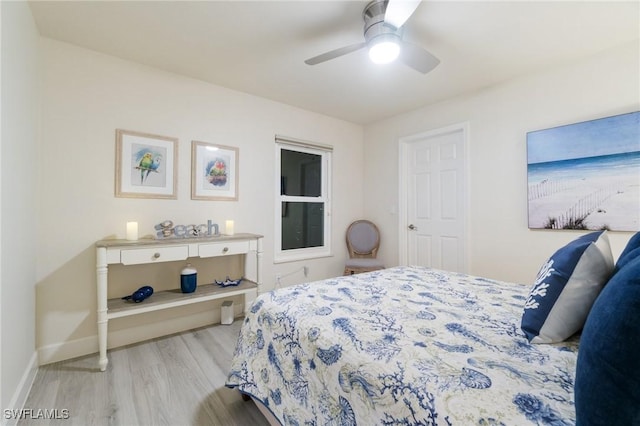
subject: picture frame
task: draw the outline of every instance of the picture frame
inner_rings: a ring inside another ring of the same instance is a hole
[[[640,230],[640,149],[640,111],[633,112],[529,132],[527,137],[528,227],[532,229],[555,229],[633,231]]]
[[[192,141],[192,152],[191,199],[198,200],[238,201],[239,154],[239,149],[235,147],[198,141]]]
[[[178,138],[176,138],[135,131],[116,129],[115,197],[144,198],[177,199],[177,191]]]

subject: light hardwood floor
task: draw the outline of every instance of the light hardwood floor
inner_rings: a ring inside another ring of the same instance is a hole
[[[48,420],[24,418],[18,422],[18,426],[37,425],[121,425],[125,426],[144,425],[225,425],[252,426],[269,425],[252,401],[243,401],[239,392],[224,386],[242,319],[236,319],[232,325],[216,325],[108,351],[109,363],[106,372],[99,372],[97,354],[40,367],[24,408],[32,410],[32,417],[37,416],[37,410],[57,410],[58,417],[64,417],[64,410],[68,410],[69,419]]]

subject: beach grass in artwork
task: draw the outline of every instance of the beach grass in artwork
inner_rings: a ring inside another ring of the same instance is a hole
[[[640,231],[640,111],[527,133],[528,174],[528,211],[529,229],[569,229],[629,231]]]

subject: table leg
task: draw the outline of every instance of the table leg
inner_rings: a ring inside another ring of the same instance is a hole
[[[101,247],[97,249],[97,318],[98,334],[99,356],[99,366],[101,371],[105,371],[108,363],[107,353],[106,355],[107,347],[108,319],[107,314],[107,280],[108,270],[106,256],[106,248]]]

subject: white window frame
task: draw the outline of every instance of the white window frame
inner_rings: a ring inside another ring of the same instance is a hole
[[[275,204],[275,232],[274,263],[280,263],[324,257],[332,256],[331,231],[331,178],[332,172],[331,165],[332,147],[281,136],[276,136],[275,140],[276,144],[276,172],[275,187],[276,191]],[[283,202],[297,202],[324,203],[323,234],[323,245],[316,247],[282,250],[282,206]],[[320,197],[296,196],[281,195],[281,149],[313,154],[321,156],[321,169],[322,177]]]

